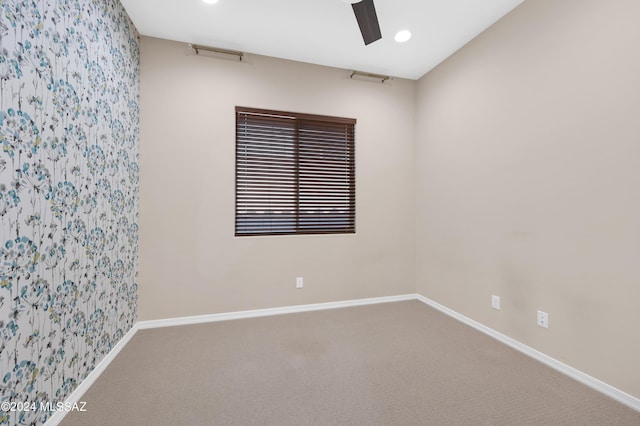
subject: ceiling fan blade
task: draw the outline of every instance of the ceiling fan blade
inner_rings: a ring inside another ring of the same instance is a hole
[[[356,17],[365,45],[367,45],[382,38],[382,37],[373,0],[362,0],[362,1],[352,4],[352,7]]]

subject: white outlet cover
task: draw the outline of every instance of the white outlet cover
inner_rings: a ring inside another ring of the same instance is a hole
[[[542,311],[538,310],[537,313],[537,325],[544,328],[548,328],[549,326],[549,316],[547,312]]]
[[[491,304],[492,308],[497,309],[495,310],[500,310],[500,297],[496,295],[492,295],[491,298]]]
[[[303,288],[303,278],[301,277],[297,277],[296,280],[296,288]]]

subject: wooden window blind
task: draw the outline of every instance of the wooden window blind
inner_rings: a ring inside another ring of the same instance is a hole
[[[235,236],[309,234],[355,233],[355,119],[333,117],[236,107],[236,199]]]

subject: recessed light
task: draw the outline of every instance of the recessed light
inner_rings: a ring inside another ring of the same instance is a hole
[[[407,41],[411,38],[411,32],[407,30],[402,30],[398,32],[397,32],[395,36],[395,41],[399,43],[403,43]]]
[[[217,3],[218,0],[202,0],[204,3],[209,4],[213,4]]]

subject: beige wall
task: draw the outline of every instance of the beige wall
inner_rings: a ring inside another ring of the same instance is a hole
[[[418,292],[639,398],[640,395],[640,162],[640,4],[636,0],[529,0],[420,80],[418,93],[417,162],[417,288]],[[550,329],[535,326],[537,308],[550,312]],[[490,294],[502,297],[502,311],[490,309]]]
[[[139,320],[163,318],[410,293],[418,292],[639,398],[640,394],[640,194],[640,25],[640,3],[630,0],[528,0],[418,82],[396,80],[387,85],[349,80],[347,71],[251,55],[244,62],[195,56],[184,44],[144,37],[141,41],[141,130],[140,283]],[[236,105],[352,117],[357,119],[357,235],[234,238],[234,109]],[[550,329],[535,326],[536,308],[550,313]],[[491,293],[502,297],[502,310],[492,310],[489,304]],[[295,290],[295,276],[305,277],[305,289]]]
[[[414,230],[415,217],[413,175],[416,82],[397,79],[387,83],[350,80],[348,71],[252,55],[242,62],[195,55],[184,43],[141,37],[141,171],[139,320],[145,320],[411,293],[415,292],[415,253]],[[351,235],[250,237],[234,238],[234,179],[235,105],[356,118],[357,234]],[[295,288],[296,276],[304,276],[305,286],[300,291]]]

